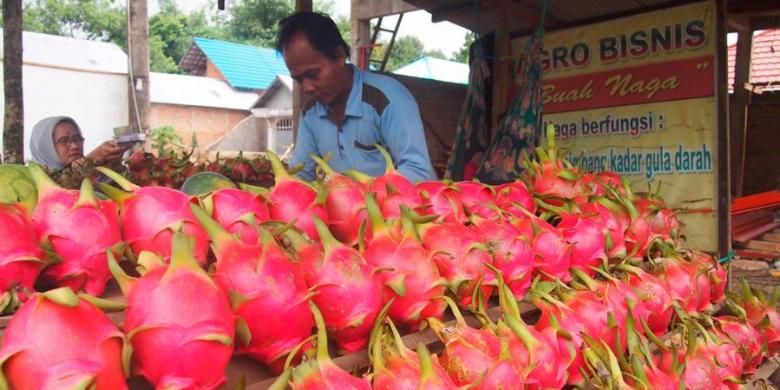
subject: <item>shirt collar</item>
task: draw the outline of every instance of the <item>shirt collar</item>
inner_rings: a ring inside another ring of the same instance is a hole
[[[352,68],[353,76],[352,85],[345,110],[345,116],[362,117],[363,114],[362,109],[362,98],[363,76],[363,71],[352,64],[346,64]],[[319,117],[328,117],[328,111],[327,107],[317,101],[316,107]]]

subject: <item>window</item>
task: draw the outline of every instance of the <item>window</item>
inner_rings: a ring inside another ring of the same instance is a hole
[[[273,145],[271,145],[272,150],[279,155],[283,155],[294,142],[293,135],[293,120],[289,117],[284,117],[277,120],[274,130]]]

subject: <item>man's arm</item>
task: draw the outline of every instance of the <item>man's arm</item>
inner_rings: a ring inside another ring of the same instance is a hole
[[[294,148],[293,155],[290,161],[290,167],[302,163],[304,164],[304,168],[295,175],[305,180],[311,181],[316,178],[315,169],[315,162],[311,159],[310,154],[318,154],[318,150],[316,145],[316,141],[310,127],[309,127],[301,114],[299,122],[299,126]]]
[[[429,180],[436,180],[437,178],[430,161],[424,130],[417,103],[407,90],[403,95],[394,99],[385,109],[381,117],[381,127],[382,137],[393,159],[398,171],[413,182]]]

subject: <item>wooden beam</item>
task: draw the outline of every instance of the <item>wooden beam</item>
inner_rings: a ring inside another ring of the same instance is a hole
[[[458,2],[450,2],[445,5],[430,9],[428,13],[431,13],[431,20],[435,23],[443,21],[447,21],[450,16],[464,12],[473,12],[474,6],[474,1],[460,1]],[[480,7],[480,11],[483,9]]]
[[[350,16],[352,20],[369,20],[380,17],[415,11],[419,9],[409,2],[398,0],[351,0],[351,7]]]
[[[717,151],[716,185],[717,203],[717,238],[719,256],[724,257],[731,251],[731,219],[730,210],[731,204],[730,151],[728,131],[728,106],[727,63],[726,0],[715,0],[715,27],[716,35],[715,59],[716,115],[715,128]]]
[[[493,74],[492,81],[493,86],[492,91],[493,97],[492,102],[490,134],[496,134],[501,117],[507,109],[507,94],[513,80],[509,68],[509,58],[511,54],[510,37],[506,12],[496,14],[495,31],[495,43],[493,67],[492,74]]]
[[[752,16],[762,16],[760,15],[768,16],[780,14],[780,3],[776,0],[730,0],[728,6],[728,14],[736,14]]]
[[[752,31],[750,19],[746,16],[742,15],[728,15],[728,27],[730,31],[734,32],[748,31]]]
[[[147,1],[130,1],[129,5],[128,26],[128,48],[130,64],[130,71],[128,82],[129,122],[134,132],[149,132],[151,110],[149,88],[149,30]]]
[[[299,122],[303,101],[303,92],[299,82],[294,81],[292,94],[293,106],[293,142],[297,141]],[[295,8],[296,12],[306,11],[310,13],[313,9],[312,4],[312,0],[295,0]]]
[[[729,102],[729,130],[731,143],[732,161],[731,166],[734,180],[731,192],[737,197],[742,196],[744,177],[745,155],[745,144],[747,136],[747,111],[751,93],[742,88],[750,79],[753,35],[752,31],[738,32],[738,39],[736,51],[734,90]]]

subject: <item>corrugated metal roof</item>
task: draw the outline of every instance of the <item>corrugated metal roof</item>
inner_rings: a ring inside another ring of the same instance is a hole
[[[84,71],[123,74],[127,74],[127,56],[120,47],[113,43],[58,36],[24,31],[23,36],[23,64],[47,66]],[[2,54],[2,34],[0,34],[0,57]]]
[[[469,66],[464,63],[425,56],[415,61],[392,72],[396,74],[453,83],[468,84],[469,72]]]
[[[179,105],[223,108],[239,110],[249,110],[259,95],[253,92],[236,91],[225,82],[217,79],[195,76],[151,72],[150,77],[150,99],[152,103],[174,104]]]
[[[252,106],[254,108],[264,107],[268,100],[275,94],[278,89],[283,87],[291,91],[292,91],[293,87],[293,82],[292,78],[288,75],[278,75],[273,81],[267,89],[263,92]]]
[[[766,30],[755,33],[753,37],[751,60],[751,71],[750,82],[756,84],[762,85],[762,89],[766,91],[773,91],[780,90],[780,29]],[[736,43],[728,47],[728,80],[729,89],[733,91],[736,50]]]
[[[196,37],[194,42],[218,69],[232,87],[246,89],[266,89],[277,75],[289,75],[289,72],[281,56],[273,49]]]

